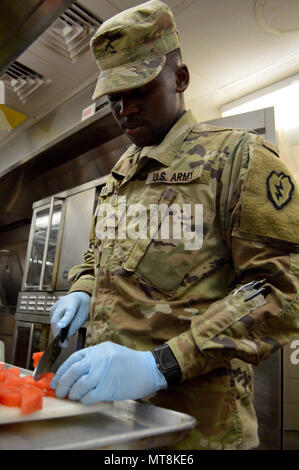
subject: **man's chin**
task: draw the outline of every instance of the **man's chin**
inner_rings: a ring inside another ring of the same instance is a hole
[[[125,133],[129,138],[132,142],[133,143],[138,147],[142,147],[154,145],[151,140],[152,139],[147,139],[141,138],[134,136],[131,135],[127,133]]]
[[[134,144],[139,147],[144,147],[157,145],[161,143],[163,139],[164,138],[159,136],[159,137],[152,135],[154,134],[146,135],[143,131],[142,126],[140,126],[140,127],[132,129],[125,129],[125,133]]]

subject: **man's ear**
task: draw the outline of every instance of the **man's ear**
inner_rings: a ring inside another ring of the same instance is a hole
[[[176,91],[179,93],[183,93],[187,88],[189,84],[190,80],[190,76],[188,68],[185,64],[182,64],[177,67],[176,74],[176,81],[177,87]]]

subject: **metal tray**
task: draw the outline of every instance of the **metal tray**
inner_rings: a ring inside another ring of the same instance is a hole
[[[98,412],[76,416],[46,420],[25,422],[0,426],[0,450],[54,450],[123,449],[149,449],[170,446],[185,436],[187,432],[195,426],[195,419],[188,415],[130,400],[120,402],[100,403]]]
[[[88,406],[85,413],[72,416],[65,416],[43,419],[41,416],[38,420],[17,422],[7,424],[3,423],[0,427],[0,450],[76,450],[99,449],[153,449],[172,445],[186,435],[188,431],[195,427],[195,419],[189,415],[131,400],[110,402],[101,402],[97,404],[97,409],[93,408],[92,412],[88,412]]]

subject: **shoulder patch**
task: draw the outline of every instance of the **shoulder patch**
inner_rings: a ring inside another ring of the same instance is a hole
[[[299,243],[298,231],[299,221],[299,213],[298,209],[299,199],[299,189],[293,177],[284,164],[275,154],[265,146],[257,144],[253,146],[253,152],[250,158],[250,164],[247,181],[245,182],[244,191],[241,197],[241,208],[239,232],[243,235],[249,235],[266,237],[293,243]]]
[[[269,199],[273,205],[277,209],[281,209],[292,200],[292,194],[294,190],[294,185],[290,176],[282,172],[278,174],[273,170],[269,175],[266,182],[267,188],[267,194]]]

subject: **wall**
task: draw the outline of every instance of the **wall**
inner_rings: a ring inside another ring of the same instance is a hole
[[[290,142],[286,133],[284,130],[281,129],[277,131],[277,136],[280,153],[282,159],[285,163],[296,179],[299,182],[299,144],[291,145],[292,142]]]

